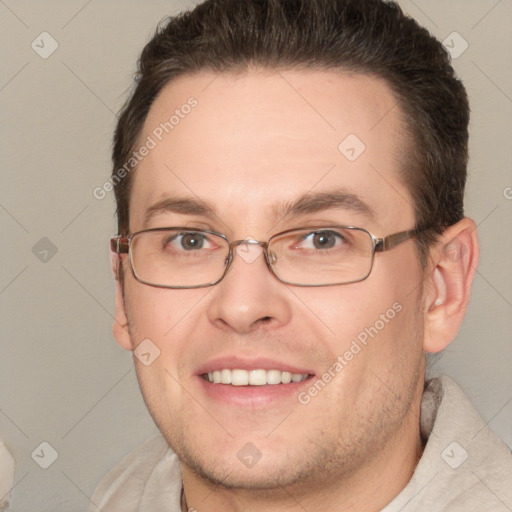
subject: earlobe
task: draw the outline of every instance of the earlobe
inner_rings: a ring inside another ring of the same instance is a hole
[[[447,228],[441,237],[437,246],[431,250],[431,271],[425,287],[424,295],[425,319],[424,326],[425,330],[423,347],[426,352],[434,353],[439,352],[446,348],[455,337],[462,323],[469,301],[472,282],[475,274],[479,255],[479,250],[475,224],[471,219],[465,218],[456,224]]]
[[[119,345],[127,350],[132,350],[131,340],[129,331],[122,286],[123,286],[120,280],[120,265],[122,265],[122,261],[120,255],[112,254],[112,268],[115,279],[115,311],[113,329],[113,335],[116,341]]]

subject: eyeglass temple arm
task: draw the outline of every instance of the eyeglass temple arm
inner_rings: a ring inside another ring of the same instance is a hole
[[[111,251],[117,254],[124,254],[128,253],[129,249],[129,241],[127,237],[118,236],[111,238],[110,242],[111,250]]]
[[[375,252],[381,252],[389,250],[398,245],[412,238],[423,231],[423,229],[416,229],[414,230],[409,230],[390,235],[384,238],[376,239],[375,246]]]

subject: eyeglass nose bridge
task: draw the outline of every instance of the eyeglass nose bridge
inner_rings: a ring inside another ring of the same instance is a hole
[[[226,272],[232,264],[234,258],[233,256],[234,252],[239,246],[244,245],[257,245],[261,246],[265,259],[268,269],[273,273],[272,265],[277,261],[277,256],[273,253],[269,253],[268,248],[268,242],[263,242],[249,238],[241,240],[236,240],[229,243],[229,251],[226,262]]]

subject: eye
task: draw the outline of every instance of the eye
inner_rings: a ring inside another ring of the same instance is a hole
[[[186,232],[173,235],[163,241],[163,247],[165,248],[171,246],[173,249],[178,250],[192,251],[211,248],[212,244],[206,235],[196,232]]]
[[[313,232],[303,236],[302,239],[301,248],[310,249],[330,249],[337,246],[342,245],[347,242],[346,238],[342,236],[339,232],[328,230],[319,231]]]

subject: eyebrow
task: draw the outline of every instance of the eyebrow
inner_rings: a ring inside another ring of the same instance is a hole
[[[147,209],[144,216],[144,224],[146,227],[154,217],[162,214],[173,213],[204,216],[205,217],[217,217],[215,209],[211,204],[198,198],[178,197],[168,196],[154,204]]]
[[[355,194],[345,189],[337,189],[332,191],[314,192],[309,192],[304,194],[297,199],[292,201],[286,202],[284,204],[274,208],[273,212],[276,219],[294,217],[302,215],[324,211],[331,209],[341,208],[364,216],[373,221],[376,216],[372,208]]]
[[[333,191],[309,192],[292,201],[287,201],[273,207],[272,212],[275,221],[278,221],[299,216],[339,208],[359,214],[371,220],[375,220],[376,216],[372,208],[355,194],[344,189],[338,189]],[[146,227],[154,217],[161,214],[172,213],[187,215],[195,215],[213,218],[219,218],[215,208],[212,204],[199,198],[172,196],[168,196],[151,206],[145,211],[144,222]]]

